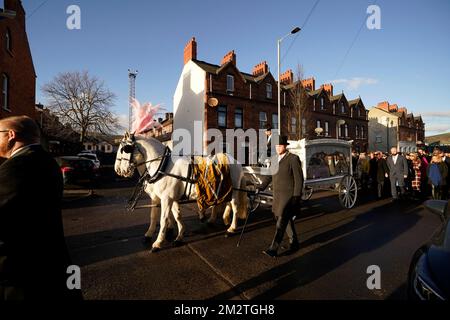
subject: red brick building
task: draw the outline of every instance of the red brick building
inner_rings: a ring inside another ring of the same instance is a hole
[[[260,62],[254,66],[251,73],[242,72],[237,66],[237,57],[235,52],[231,51],[224,56],[220,64],[213,64],[197,59],[197,42],[193,37],[184,48],[184,67],[174,97],[174,129],[186,129],[191,133],[195,131],[193,124],[196,120],[201,122],[203,133],[212,128],[217,128],[225,134],[225,129],[264,129],[267,123],[274,128],[278,128],[277,82],[270,71],[266,61]],[[292,91],[295,87],[292,70],[288,70],[280,76],[281,88],[281,110],[282,134],[289,134],[291,139],[298,139],[302,127],[302,137],[313,139],[324,137],[335,138],[338,130],[340,139],[353,140],[356,149],[361,151],[367,149],[367,138],[368,128],[367,112],[360,98],[348,101],[344,94],[333,95],[333,85],[324,85],[316,91],[314,79],[308,79],[301,82],[307,93],[306,107],[302,122],[297,121],[297,117],[292,116],[292,104],[293,96]],[[245,148],[245,154],[257,152],[254,146],[245,144],[236,148]],[[323,135],[316,135],[315,130],[318,126],[324,129]],[[204,153],[205,147],[210,141],[205,140],[202,152],[199,148],[194,153]],[[208,103],[214,99],[217,105]],[[224,150],[230,151],[228,146],[224,146]],[[338,122],[342,124],[337,127]]]
[[[16,115],[27,115],[35,119],[35,91],[36,75],[26,32],[25,21],[25,12],[20,0],[4,0],[4,8],[0,10],[0,118]]]
[[[324,84],[319,89],[315,89],[315,78],[302,80],[302,85],[307,91],[307,96],[302,125],[302,138],[312,139],[325,138],[331,138],[352,141],[355,150],[359,152],[367,151],[368,145],[368,113],[361,98],[348,100],[343,92],[334,96],[333,84]],[[320,127],[322,131],[319,135],[316,131]],[[294,134],[291,129],[290,135]]]

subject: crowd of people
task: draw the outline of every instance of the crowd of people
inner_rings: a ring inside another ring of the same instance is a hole
[[[438,147],[434,148],[431,153],[427,153],[424,149],[420,149],[416,152],[408,153],[398,153],[394,146],[389,154],[378,151],[374,152],[357,154],[356,152],[352,152],[352,165],[354,174],[360,184],[362,190],[376,192],[378,199],[387,196],[392,196],[395,201],[399,198],[405,198],[417,200],[422,200],[430,198],[438,200],[449,200],[450,172],[450,153],[446,153]],[[398,189],[401,193],[398,197]]]

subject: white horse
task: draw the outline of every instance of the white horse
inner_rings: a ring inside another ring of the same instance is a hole
[[[161,142],[153,138],[141,138],[127,132],[121,142],[115,161],[115,170],[118,175],[125,177],[132,177],[136,168],[141,176],[147,171],[150,177],[156,177],[162,161],[166,161],[163,173],[153,183],[146,183],[144,191],[150,196],[152,203],[149,228],[145,235],[145,239],[151,239],[156,229],[156,224],[158,213],[156,206],[160,204],[160,230],[157,238],[152,247],[152,252],[159,251],[165,238],[172,216],[178,225],[178,234],[174,244],[182,243],[185,228],[182,218],[179,202],[187,190],[191,190],[189,195],[191,200],[195,200],[198,192],[192,182],[183,179],[188,177],[191,164],[191,158],[187,156],[177,156],[176,159],[170,156],[164,157],[166,148]],[[227,231],[229,233],[234,233],[237,228],[238,218],[245,219],[247,215],[247,196],[245,192],[235,189],[245,189],[244,173],[240,164],[229,164],[233,189],[231,202],[214,208],[208,222],[213,223],[216,219],[218,209],[225,207],[223,218],[226,225],[230,223],[230,212],[234,212],[231,224]],[[199,217],[203,222],[205,218],[205,210],[199,212]]]

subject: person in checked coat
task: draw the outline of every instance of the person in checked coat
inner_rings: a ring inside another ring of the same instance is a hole
[[[268,249],[264,250],[263,253],[271,257],[276,257],[286,230],[289,238],[289,246],[288,253],[293,253],[299,249],[299,245],[294,222],[296,213],[300,210],[301,197],[303,186],[303,174],[301,164],[299,157],[287,151],[287,137],[282,136],[276,146],[277,155],[273,157],[271,169],[273,168],[272,184],[273,190],[273,200],[272,211],[277,220],[275,234],[272,242]],[[278,162],[278,166],[273,165]]]

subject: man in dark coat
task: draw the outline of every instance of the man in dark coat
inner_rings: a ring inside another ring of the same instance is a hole
[[[262,252],[271,257],[276,257],[279,246],[283,239],[286,229],[289,239],[289,247],[288,252],[293,252],[299,249],[299,245],[294,223],[295,215],[300,209],[301,197],[303,186],[303,174],[300,159],[295,155],[287,151],[287,136],[280,137],[279,144],[276,146],[277,156],[273,157],[271,168],[273,169],[272,183],[273,191],[273,201],[272,210],[277,220],[275,235],[270,247],[266,250]]]
[[[389,170],[386,161],[383,157],[382,153],[381,152],[377,152],[376,154],[377,158],[377,169],[376,171],[377,175],[376,177],[378,189],[378,198],[382,198],[386,176],[387,175],[389,174]]]
[[[63,191],[63,181],[59,166],[53,158],[43,150],[39,143],[39,129],[36,124],[31,118],[24,116],[7,118],[0,121],[0,157],[8,159],[0,167],[0,300],[45,299],[52,300],[70,298],[82,298],[79,290],[69,291],[66,283],[68,278],[67,269],[71,264],[64,237],[61,213],[61,202]]]
[[[391,185],[391,193],[394,201],[398,200],[397,185],[400,189],[402,197],[405,193],[405,180],[408,175],[408,164],[405,157],[397,153],[397,148],[392,146],[391,151],[391,155],[387,159],[387,165],[389,169],[389,174],[386,175],[386,177],[389,177]]]

